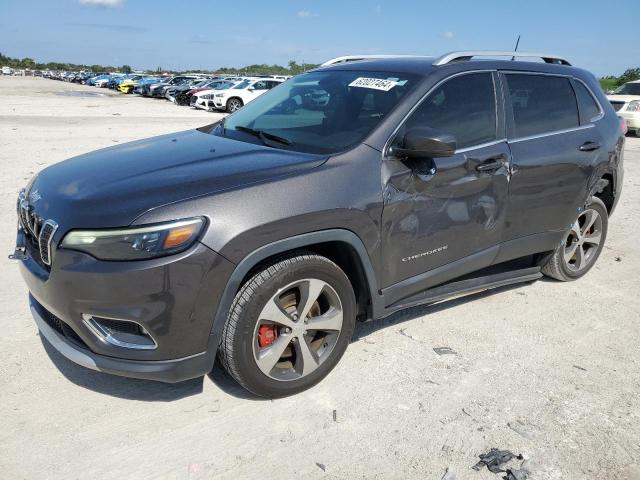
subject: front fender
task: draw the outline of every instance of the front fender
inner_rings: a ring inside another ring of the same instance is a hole
[[[217,339],[221,335],[230,309],[235,296],[244,278],[258,264],[268,258],[278,254],[321,243],[332,242],[342,242],[352,247],[358,255],[363,268],[371,299],[374,319],[380,316],[384,309],[384,304],[382,298],[378,293],[376,278],[372,264],[362,241],[352,231],[341,229],[333,229],[308,233],[288,238],[268,244],[257,249],[245,257],[235,268],[228,281],[225,289],[220,299],[211,332]]]

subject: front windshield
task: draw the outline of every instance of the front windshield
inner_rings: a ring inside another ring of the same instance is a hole
[[[250,81],[248,80],[244,80],[234,87],[232,88],[237,89],[243,89],[247,87],[250,83]]]
[[[613,94],[618,95],[640,95],[640,83],[625,83],[613,92]]]
[[[212,133],[250,142],[259,142],[258,131],[285,139],[281,148],[312,153],[336,153],[347,149],[361,142],[385,117],[415,85],[418,79],[417,75],[383,72],[327,70],[303,74],[290,79],[251,102],[225,120],[222,128],[216,128]],[[247,129],[254,130],[254,135],[248,134]]]

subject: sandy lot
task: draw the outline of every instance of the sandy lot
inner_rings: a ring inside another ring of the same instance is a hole
[[[607,246],[593,271],[574,284],[544,281],[405,311],[384,321],[360,325],[346,355],[331,375],[316,388],[294,397],[276,401],[264,401],[249,397],[217,367],[210,376],[175,386],[127,379],[86,370],[67,361],[41,340],[27,307],[27,292],[14,263],[1,256],[0,315],[3,327],[0,343],[0,479],[181,478],[441,479],[449,469],[448,479],[500,479],[499,475],[471,470],[479,455],[493,446],[524,454],[535,479],[640,479],[640,250],[634,225],[640,221],[640,139],[627,138],[624,195],[610,225]],[[13,252],[16,192],[41,168],[74,155],[112,144],[211,123],[217,115],[172,104],[43,79],[0,78],[0,225],[0,252]],[[457,354],[438,356],[432,348],[450,346]]]

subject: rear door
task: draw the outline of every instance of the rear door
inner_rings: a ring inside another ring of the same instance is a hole
[[[504,241],[521,239],[534,235],[566,231],[575,218],[577,210],[583,203],[588,180],[599,155],[601,139],[595,124],[602,115],[584,115],[581,119],[572,78],[565,76],[517,72],[503,72],[503,78],[505,87],[508,141],[512,155],[512,175],[509,187],[509,197],[504,234]],[[532,248],[541,251],[556,245],[537,245],[533,241]],[[554,241],[554,235],[547,235],[550,241]]]

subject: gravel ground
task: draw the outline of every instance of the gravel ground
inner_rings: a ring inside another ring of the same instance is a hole
[[[15,264],[1,257],[0,312],[4,328],[0,343],[0,473],[2,479],[146,478],[385,479],[498,479],[502,476],[470,469],[480,454],[495,446],[524,454],[533,479],[640,479],[640,299],[640,255],[635,228],[640,200],[640,138],[627,138],[624,193],[611,224],[605,249],[595,268],[582,280],[571,283],[544,281],[404,311],[383,321],[359,325],[349,350],[332,374],[312,390],[277,402],[251,399],[217,367],[209,377],[175,385],[125,379],[87,370],[68,362],[40,339],[27,307],[27,292]],[[37,78],[0,78],[0,190],[1,252],[13,252],[16,194],[32,175],[45,166],[77,154],[121,142],[204,125],[219,116],[172,105],[164,100],[145,99]],[[433,347],[451,347],[455,354],[437,355]]]

